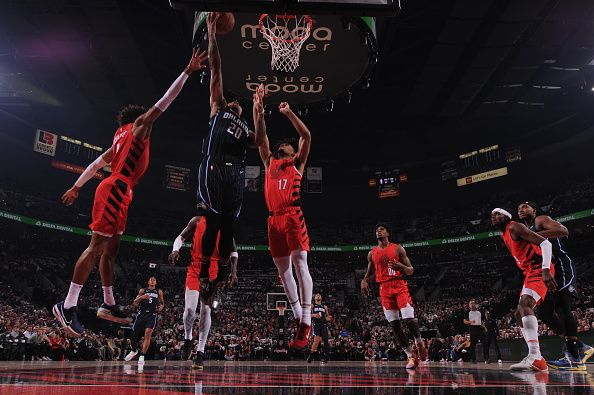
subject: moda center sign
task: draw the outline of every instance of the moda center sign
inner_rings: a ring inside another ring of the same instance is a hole
[[[328,15],[312,16],[313,22],[310,35],[302,45],[298,67],[292,72],[280,72],[271,70],[271,45],[263,36],[258,23],[260,15],[247,13],[235,13],[235,28],[229,33],[216,36],[222,61],[224,87],[229,100],[240,97],[250,101],[258,85],[264,84],[267,97],[265,102],[275,104],[286,100],[292,105],[311,104],[339,96],[347,91],[365,83],[377,58],[375,24],[374,18],[351,17],[341,17]],[[206,49],[208,45],[206,30],[205,13],[198,13],[195,23],[194,44]],[[283,26],[279,26],[283,36],[290,40],[302,33],[302,28],[287,29]]]

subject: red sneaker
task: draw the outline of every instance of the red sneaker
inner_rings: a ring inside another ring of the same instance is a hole
[[[297,333],[294,340],[288,343],[289,349],[299,350],[303,350],[307,345],[309,340],[309,336],[311,331],[311,326],[303,323],[300,323]]]
[[[539,372],[546,372],[548,371],[548,367],[547,363],[544,358],[541,357],[540,359],[535,359],[532,363],[531,365],[533,370]]]

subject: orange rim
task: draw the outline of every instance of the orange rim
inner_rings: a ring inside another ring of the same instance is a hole
[[[284,39],[274,36],[268,35],[272,41],[280,41],[288,43],[292,43],[302,41],[306,38],[304,37],[298,37],[290,39]],[[293,19],[297,20],[297,15],[277,14],[274,17],[284,19]],[[305,25],[309,27],[310,31],[313,24],[313,19],[308,15],[304,15],[303,17],[305,21]],[[259,21],[259,25],[262,32],[264,32],[265,28],[263,23],[264,19],[271,14],[261,14]]]

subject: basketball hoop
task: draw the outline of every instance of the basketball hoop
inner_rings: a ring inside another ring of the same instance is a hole
[[[274,70],[279,70],[287,72],[293,72],[299,65],[299,58],[301,47],[310,35],[313,21],[308,15],[290,15],[268,14],[261,14],[259,21],[260,29],[265,39],[270,43],[272,50],[271,68]]]

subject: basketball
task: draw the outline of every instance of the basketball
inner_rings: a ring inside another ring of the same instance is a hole
[[[226,34],[230,32],[233,28],[235,23],[235,18],[233,14],[234,13],[225,12],[221,12],[218,20],[217,21],[217,27],[216,25],[217,30],[216,34]]]

